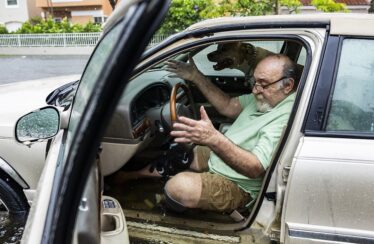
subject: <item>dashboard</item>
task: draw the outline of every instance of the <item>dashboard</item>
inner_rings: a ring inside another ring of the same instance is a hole
[[[169,101],[170,97],[170,87],[163,83],[157,83],[159,84],[154,84],[146,88],[136,97],[134,99],[130,106],[131,106],[131,112],[130,114],[132,127],[136,127],[139,123],[145,119],[146,112],[150,109],[155,108],[159,108],[165,105]]]

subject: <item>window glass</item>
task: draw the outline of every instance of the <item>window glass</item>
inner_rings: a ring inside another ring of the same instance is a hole
[[[18,5],[18,4],[17,0],[7,0],[7,5],[10,6],[14,6]]]
[[[193,57],[195,63],[198,68],[204,75],[219,76],[236,76],[240,77],[240,76],[244,77],[244,73],[238,69],[232,68],[226,68],[218,71],[213,68],[214,62],[210,62],[207,55],[217,50],[219,44],[213,44],[203,49],[199,52]],[[242,43],[244,43],[253,45],[254,47],[263,49],[275,53],[280,53],[282,46],[284,41],[247,41]],[[235,53],[233,49],[230,55],[230,50],[227,50],[223,55],[227,55],[231,56]]]
[[[374,44],[374,40],[354,39],[346,39],[343,43],[334,92],[332,99],[331,106],[326,128],[327,131],[341,131],[374,132]]]
[[[94,23],[101,23],[99,24],[103,23],[103,17],[94,17]]]
[[[98,45],[87,66],[82,77],[75,97],[74,104],[72,109],[71,116],[69,123],[69,127],[68,140],[70,142],[72,136],[75,132],[78,123],[81,117],[83,112],[89,101],[89,99],[95,88],[94,86],[101,72],[105,67],[109,58],[109,56],[114,48],[120,33],[121,27],[122,26],[118,25],[108,33]]]
[[[300,52],[299,56],[297,60],[297,64],[304,65],[306,62],[306,50],[307,49],[303,48],[302,49]]]

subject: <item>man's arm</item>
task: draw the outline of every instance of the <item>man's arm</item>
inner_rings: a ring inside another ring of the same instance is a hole
[[[173,129],[177,129],[171,132],[172,136],[176,137],[175,142],[182,143],[192,143],[209,146],[225,163],[239,173],[251,178],[255,178],[261,175],[264,171],[262,165],[256,156],[250,152],[243,149],[236,145],[226,137],[214,128],[203,107],[201,107],[200,110],[201,116],[201,120],[198,121],[184,117],[180,117],[178,122],[173,125]]]
[[[192,58],[189,56],[189,63],[179,62],[181,61],[172,60],[168,61],[166,70],[175,73],[177,77],[193,82],[199,89],[211,104],[216,108],[218,112],[225,116],[236,119],[242,110],[238,97],[232,98],[217,87],[206,77],[198,70]]]
[[[228,165],[236,171],[241,174],[250,178],[256,178],[261,175],[265,171],[262,165],[256,156],[252,153],[238,146],[222,134],[218,132],[215,138],[211,144],[206,146],[212,149],[212,151]]]

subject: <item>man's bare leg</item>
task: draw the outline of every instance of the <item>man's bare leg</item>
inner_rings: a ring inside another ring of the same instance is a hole
[[[196,146],[193,150],[194,154],[194,158],[190,166],[190,169],[196,172],[205,172],[209,170],[208,162],[210,155],[211,150],[207,147],[203,146]]]
[[[202,183],[201,178],[199,173],[189,172],[181,172],[173,177],[166,183],[165,188],[166,194],[170,197],[176,202],[184,207],[191,208],[196,208],[199,202],[201,197],[202,187]]]

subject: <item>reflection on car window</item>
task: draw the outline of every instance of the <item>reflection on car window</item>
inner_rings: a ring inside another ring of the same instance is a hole
[[[98,45],[94,52],[83,75],[78,89],[76,94],[69,124],[69,133],[68,142],[70,142],[71,138],[75,131],[78,123],[84,110],[95,87],[94,86],[101,72],[105,67],[105,65],[112,51],[116,46],[117,40],[119,37],[121,27],[118,25],[106,35]]]
[[[343,43],[341,55],[336,82],[329,115],[326,128],[327,131],[346,131],[369,132],[374,132],[374,44],[374,40],[350,39],[346,39]]]

